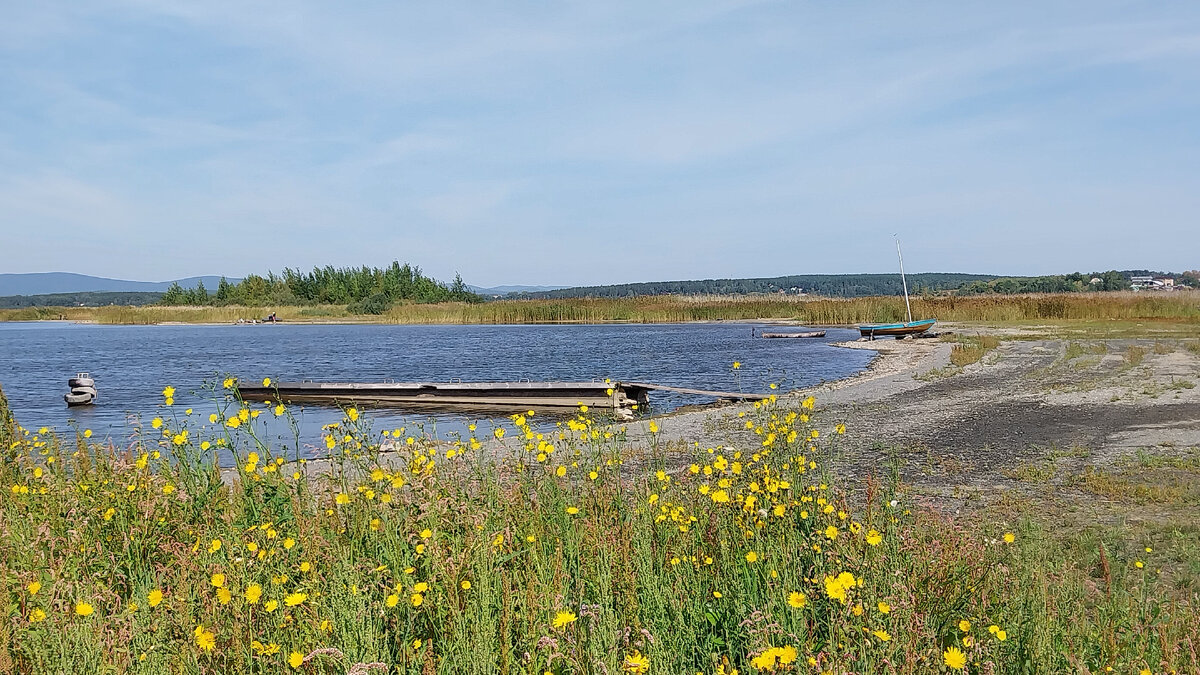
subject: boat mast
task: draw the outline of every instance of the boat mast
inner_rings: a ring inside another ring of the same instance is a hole
[[[911,309],[904,271],[902,255],[898,236],[895,238],[900,266],[900,270],[906,305],[907,321],[908,323],[912,323],[912,318]]]

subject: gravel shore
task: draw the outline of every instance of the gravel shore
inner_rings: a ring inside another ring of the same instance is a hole
[[[1190,508],[1194,520],[1200,490],[1200,352],[1179,340],[1134,339],[1075,341],[1052,339],[1006,340],[979,362],[960,369],[948,361],[953,344],[934,340],[853,342],[842,347],[877,350],[880,355],[868,370],[854,377],[788,395],[817,397],[816,423],[824,430],[841,421],[848,428],[831,460],[831,470],[851,487],[869,474],[880,475],[894,465],[912,491],[938,508],[953,512],[980,507],[1013,497],[1101,507],[1140,501],[1138,495],[1167,495],[1169,503]],[[757,437],[743,429],[735,414],[750,407],[739,404],[677,413],[658,420],[660,440],[746,448],[757,446]],[[631,438],[647,442],[647,422],[629,424]]]

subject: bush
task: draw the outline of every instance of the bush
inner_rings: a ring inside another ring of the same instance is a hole
[[[392,302],[385,293],[377,293],[363,300],[347,305],[347,311],[353,314],[360,314],[379,315],[384,313],[391,308]]]

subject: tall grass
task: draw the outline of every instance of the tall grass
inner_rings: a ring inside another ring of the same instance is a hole
[[[489,447],[475,437],[439,440],[401,429],[381,437],[353,408],[325,437],[334,461],[321,476],[286,461],[261,437],[256,415],[290,414],[286,408],[250,407],[218,390],[212,419],[164,407],[150,435],[126,451],[5,423],[1,426],[0,595],[8,614],[0,634],[0,672],[428,673],[748,673],[768,671],[926,673],[961,669],[990,673],[1093,672],[1196,672],[1200,625],[1195,596],[1178,598],[1158,582],[1149,552],[1135,559],[1109,553],[1101,571],[1077,569],[1037,526],[948,521],[909,502],[892,482],[871,481],[861,502],[850,503],[823,467],[842,427],[814,422],[811,400],[786,407],[769,401],[745,416],[755,440],[744,448],[659,444],[656,427],[643,445],[583,414],[542,436],[519,414],[497,430]],[[212,458],[216,446],[232,451],[237,465],[222,474]],[[0,420],[11,419],[0,396]]]
[[[146,324],[167,322],[226,323],[265,316],[274,310],[284,321],[343,320],[406,324],[500,324],[620,322],[663,323],[699,321],[769,319],[793,319],[807,323],[832,325],[899,321],[905,319],[904,299],[895,297],[837,299],[788,296],[750,297],[646,296],[626,299],[504,300],[478,304],[464,303],[400,304],[377,316],[352,315],[342,306],[292,307],[151,307],[33,308],[0,311],[0,320],[70,319],[110,324]],[[1080,293],[1049,295],[944,297],[913,299],[913,317],[932,317],[947,321],[1025,322],[1038,321],[1164,320],[1200,323],[1200,290],[1165,294],[1139,293]]]

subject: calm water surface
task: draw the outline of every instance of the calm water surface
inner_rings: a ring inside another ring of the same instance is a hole
[[[858,337],[852,329],[829,329],[826,339],[752,339],[750,324],[439,326],[323,325],[171,326],[107,326],[52,322],[0,323],[0,383],[19,422],[27,428],[50,427],[63,431],[75,424],[120,443],[131,440],[131,419],[162,414],[160,392],[166,384],[177,388],[175,414],[190,407],[205,420],[216,404],[204,385],[230,374],[252,382],[268,376],[276,380],[357,381],[512,381],[517,379],[584,381],[607,378],[730,391],[765,392],[773,381],[785,390],[848,376],[868,366],[873,352],[841,349],[827,343]],[[464,415],[431,415],[381,408],[370,413],[376,429],[435,421],[440,432],[462,429],[469,420]],[[68,380],[76,371],[89,371],[96,380],[99,396],[95,406],[68,409],[62,399]],[[341,418],[340,411],[310,405],[300,410],[302,444],[316,443],[322,424]],[[711,400],[651,391],[651,406],[657,412]],[[739,371],[730,369],[735,359],[743,364]]]

